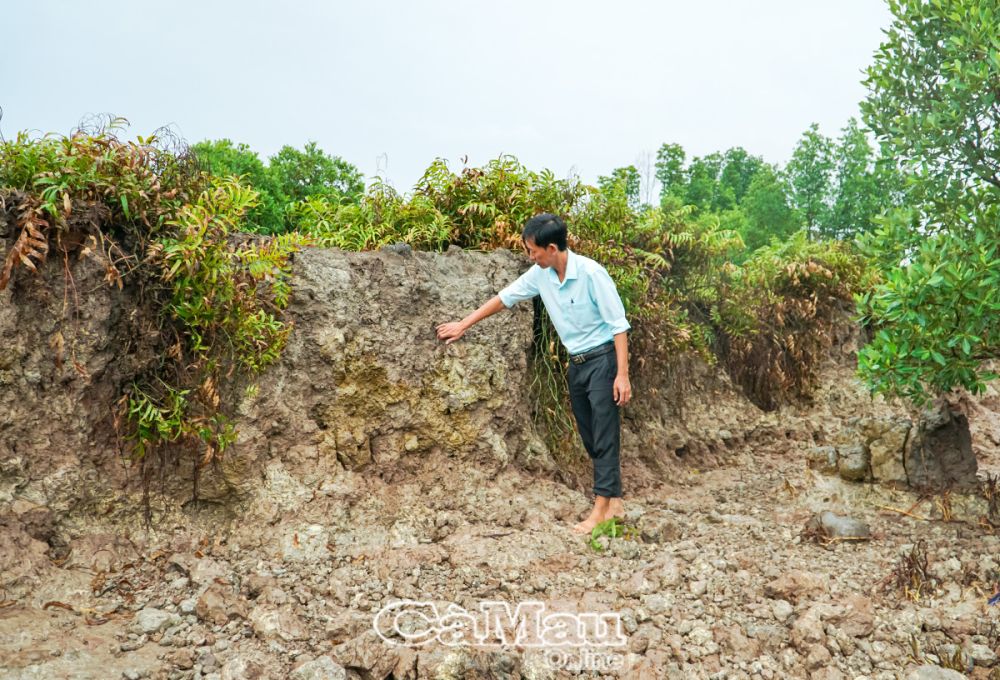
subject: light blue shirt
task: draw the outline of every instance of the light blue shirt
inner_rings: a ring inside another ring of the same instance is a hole
[[[567,249],[567,260],[564,280],[560,283],[555,267],[543,268],[536,264],[498,294],[503,304],[509,308],[518,302],[540,295],[550,318],[563,344],[571,355],[585,352],[612,340],[614,335],[630,330],[623,304],[613,281],[603,266],[593,260]]]

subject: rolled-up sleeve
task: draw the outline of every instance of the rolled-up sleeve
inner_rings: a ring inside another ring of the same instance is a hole
[[[591,274],[592,295],[602,318],[611,328],[614,335],[628,331],[631,327],[626,318],[625,309],[615,284],[605,269],[599,268]]]
[[[539,294],[536,276],[540,269],[537,265],[533,265],[517,279],[498,293],[498,295],[505,307],[509,308],[518,302],[532,298]]]

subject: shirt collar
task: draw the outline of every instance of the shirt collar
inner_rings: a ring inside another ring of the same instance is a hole
[[[567,281],[578,278],[578,269],[577,262],[578,256],[571,250],[567,247],[567,260],[564,280],[560,282],[556,271],[554,267],[550,268],[550,275],[557,285],[564,285]]]

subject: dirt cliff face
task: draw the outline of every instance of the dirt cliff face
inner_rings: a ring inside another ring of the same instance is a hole
[[[35,277],[22,271],[0,295],[0,505],[16,499],[46,507],[59,514],[101,512],[103,500],[126,478],[112,423],[113,407],[124,386],[153,359],[150,314],[137,306],[131,291],[109,286],[104,279],[105,270],[91,259],[64,258],[54,251]],[[0,212],[0,236],[4,235],[6,225]]]
[[[401,251],[349,254],[334,250],[307,250],[296,257],[293,301],[288,312],[296,327],[281,362],[264,376],[259,395],[240,404],[240,444],[225,475],[242,494],[258,494],[262,479],[289,475],[309,488],[340,470],[363,471],[391,483],[445,464],[440,474],[456,474],[462,465],[477,464],[495,471],[509,464],[561,480],[583,490],[591,488],[589,459],[577,440],[575,454],[557,464],[533,426],[530,408],[532,305],[525,302],[482,321],[457,342],[447,346],[436,339],[435,325],[464,317],[527,269],[528,260],[505,251],[476,253],[453,249],[444,254]],[[623,418],[623,455],[631,461],[624,472],[631,490],[657,483],[663,472],[688,457],[702,464],[741,444],[760,412],[716,369],[687,359],[674,366],[633,367],[633,380],[642,392]]]
[[[401,250],[363,254],[310,248],[295,256],[293,298],[287,316],[296,327],[281,362],[261,377],[259,392],[237,404],[239,439],[218,468],[204,472],[198,497],[235,503],[253,494],[273,462],[295,471],[308,485],[336,468],[402,475],[430,454],[500,466],[519,461],[529,466],[552,467],[550,454],[534,434],[527,402],[533,309],[528,304],[498,315],[470,330],[460,342],[447,346],[437,340],[434,325],[463,317],[521,273],[527,262],[505,250],[479,255],[455,249],[444,255]],[[38,277],[20,276],[0,297],[0,503],[17,498],[63,513],[96,511],[128,481],[112,422],[113,407],[125,384],[152,359],[142,334],[150,332],[149,311],[137,308],[130,294],[105,285],[101,269],[88,260],[67,263],[72,278],[64,280],[61,262],[48,262]],[[179,504],[190,491],[188,469],[167,471],[176,478],[160,487]]]
[[[259,394],[240,404],[240,438],[236,458],[251,469],[288,472],[310,487],[341,469],[371,472],[387,481],[402,479],[427,465],[430,459],[497,468],[513,463],[552,468],[551,456],[534,432],[529,406],[532,306],[525,304],[482,321],[457,342],[447,346],[436,338],[435,325],[464,317],[519,275],[526,263],[505,250],[482,254],[453,249],[444,255],[402,250],[398,252],[346,253],[334,250],[308,250],[296,256],[293,301],[288,311],[295,327],[281,362],[264,376]],[[233,474],[234,484],[251,494],[261,476]]]

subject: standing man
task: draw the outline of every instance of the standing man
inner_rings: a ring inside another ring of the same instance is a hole
[[[588,518],[574,527],[575,532],[588,533],[600,522],[615,516],[624,517],[619,454],[620,446],[619,407],[629,403],[632,393],[628,372],[627,331],[631,328],[615,284],[601,264],[567,249],[567,227],[561,218],[544,212],[529,219],[523,227],[522,238],[533,266],[516,280],[461,321],[442,324],[436,327],[438,338],[449,344],[457,340],[474,324],[520,301],[540,295],[560,339],[570,355],[568,382],[573,412],[585,447],[594,465],[594,507]]]

